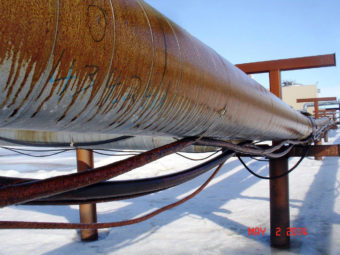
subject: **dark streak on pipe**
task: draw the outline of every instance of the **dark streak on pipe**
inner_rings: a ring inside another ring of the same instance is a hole
[[[193,137],[203,133],[208,137],[222,139],[264,140],[302,139],[309,136],[312,131],[311,123],[307,118],[291,108],[226,60],[141,0],[88,1],[43,0],[19,1],[1,0],[0,5],[0,123],[0,128],[19,130],[24,129],[38,131],[92,133],[132,136],[142,135],[176,137]]]

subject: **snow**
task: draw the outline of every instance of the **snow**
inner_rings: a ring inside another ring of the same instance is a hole
[[[308,236],[303,235],[291,237],[291,250],[278,250],[270,247],[269,232],[269,181],[259,179],[249,174],[235,158],[229,160],[208,187],[196,197],[184,204],[142,223],[136,225],[100,230],[98,242],[81,243],[78,231],[72,230],[0,230],[0,254],[43,254],[47,255],[66,254],[144,254],[148,255],[157,254],[288,254],[340,254],[340,201],[339,197],[340,187],[339,157],[329,157],[317,162],[311,158],[306,158],[297,169],[289,175],[291,227],[306,227]],[[102,222],[122,220],[139,216],[170,203],[193,191],[209,177],[211,172],[180,186],[148,196],[127,200],[97,205],[98,219]],[[75,172],[75,152],[71,151],[52,157],[36,159],[24,156],[17,156],[13,153],[2,149],[0,153],[0,175],[39,178]],[[77,206],[10,206],[0,210],[0,220],[17,220],[75,222],[79,221]],[[156,176],[186,168],[196,164],[177,155],[172,155],[144,167],[134,170],[118,179],[141,178],[147,176]],[[260,162],[250,159],[246,159],[247,164],[261,174],[266,175],[268,170],[265,162]],[[95,155],[97,167],[123,157],[107,157]],[[256,227],[267,228],[264,236],[248,236],[248,228]],[[340,143],[340,131],[330,131],[330,143]],[[291,158],[290,165],[294,164],[299,158]],[[194,157],[203,157],[207,154],[200,154]]]

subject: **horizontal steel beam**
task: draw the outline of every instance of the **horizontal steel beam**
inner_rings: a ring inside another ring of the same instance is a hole
[[[335,54],[329,54],[325,55],[313,56],[294,58],[285,59],[266,61],[249,63],[239,64],[235,65],[246,73],[249,74],[261,73],[268,72],[276,70],[284,71],[302,69],[314,68],[334,66],[336,65]]]
[[[340,156],[340,144],[335,144],[337,145],[311,145],[307,146],[299,145],[294,146],[290,151],[285,157],[300,157],[305,156],[326,157],[336,157]],[[251,157],[262,157],[262,155],[251,155],[242,153],[237,153],[236,156]],[[270,148],[266,145],[258,145],[258,147],[263,149],[267,149]],[[281,149],[284,150],[288,147],[285,147]]]
[[[311,146],[306,156],[325,157],[339,157],[340,155],[340,145],[338,144],[336,145],[315,145]],[[296,146],[295,145],[288,155],[290,157],[300,157],[306,154],[307,147],[303,146]]]
[[[328,101],[333,101],[338,99],[335,97],[321,97],[319,98],[309,98],[297,99],[296,101],[297,103],[308,102],[313,102]]]

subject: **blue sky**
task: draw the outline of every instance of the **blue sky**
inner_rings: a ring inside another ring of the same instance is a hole
[[[333,53],[337,54],[338,67],[330,67],[293,71],[282,72],[282,80],[291,80],[303,84],[317,84],[321,92],[319,96],[335,96],[340,97],[340,0],[215,0],[145,0],[151,5],[173,21],[178,24],[200,40],[214,49],[233,64],[287,58],[309,56]],[[268,88],[268,74],[261,74],[254,77],[263,85]]]

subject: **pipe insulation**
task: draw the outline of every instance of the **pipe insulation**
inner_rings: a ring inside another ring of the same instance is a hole
[[[286,104],[215,52],[141,0],[99,0],[95,1],[39,0],[26,1],[14,0],[1,0],[0,8],[0,128],[16,130],[26,130],[50,132],[67,132],[117,135],[182,137],[195,136],[203,136],[224,139],[271,140],[292,139],[303,139],[312,133],[312,125],[310,120]]]

